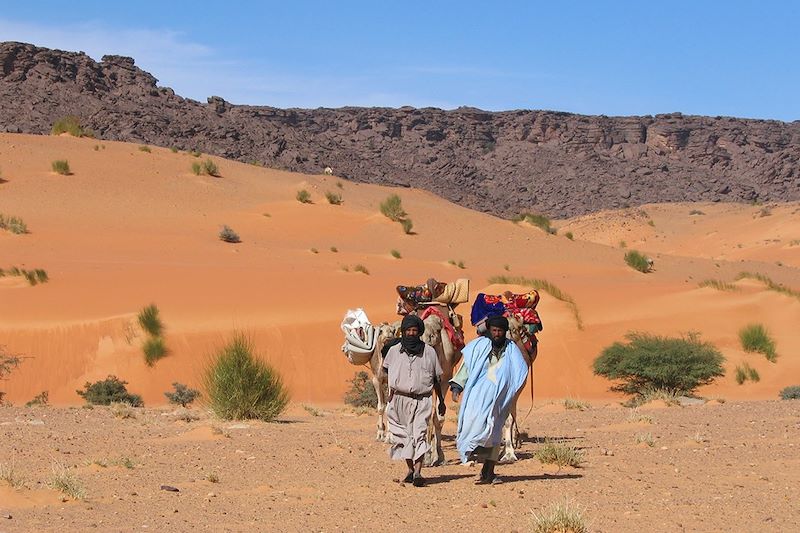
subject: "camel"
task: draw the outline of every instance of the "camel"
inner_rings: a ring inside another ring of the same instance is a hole
[[[391,436],[387,429],[385,418],[385,413],[387,402],[386,394],[387,390],[388,377],[383,369],[383,363],[382,350],[386,342],[396,336],[400,326],[400,322],[396,322],[392,324],[383,323],[376,327],[376,338],[375,345],[369,362],[372,373],[372,381],[377,397],[377,408],[378,414],[377,425],[376,440],[384,442],[390,442]]]
[[[425,329],[421,340],[432,346],[436,351],[442,370],[442,374],[440,382],[443,388],[442,393],[446,393],[447,385],[453,374],[454,368],[461,358],[461,352],[455,348],[440,317],[435,314],[431,314],[424,319]],[[444,464],[445,460],[442,445],[441,433],[445,419],[439,417],[437,409],[438,402],[434,398],[433,407],[433,412],[428,432],[431,443],[431,448],[425,459],[425,466],[438,466]]]
[[[501,463],[510,463],[518,460],[514,449],[516,440],[516,446],[519,447],[519,441],[515,437],[515,429],[517,417],[517,402],[525,387],[523,386],[514,397],[508,417],[504,423],[503,438],[503,451],[498,461]],[[528,375],[529,380],[533,381],[532,366],[538,354],[538,347],[534,344],[533,353],[529,353],[526,349],[522,337],[522,328],[526,327],[521,321],[513,317],[509,317],[509,336],[517,345],[526,361],[529,370]],[[518,437],[518,427],[516,430]]]

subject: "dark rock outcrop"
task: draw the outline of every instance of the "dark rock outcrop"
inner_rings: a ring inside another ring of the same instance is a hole
[[[684,116],[679,113],[639,117],[584,116],[552,111],[524,111],[488,112],[470,107],[453,110],[402,108],[281,109],[263,106],[234,105],[215,95],[206,104],[180,97],[169,88],[159,87],[154,77],[136,67],[132,58],[107,55],[98,63],[85,54],[46,49],[27,44],[8,42],[0,44],[0,131],[48,133],[54,120],[69,114],[77,115],[99,138],[199,150],[237,160],[308,173],[320,173],[328,165],[339,175],[356,181],[420,187],[468,207],[504,216],[530,210],[560,217],[656,201],[775,201],[800,200],[800,123],[720,117]]]

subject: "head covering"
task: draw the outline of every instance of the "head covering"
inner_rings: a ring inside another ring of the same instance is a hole
[[[498,327],[503,329],[507,332],[509,329],[509,322],[507,318],[503,316],[491,316],[486,321],[487,329],[493,327]]]
[[[406,315],[401,322],[401,330],[402,334],[401,341],[402,350],[411,355],[420,355],[424,351],[425,343],[420,338],[425,328],[424,322],[417,315]],[[418,333],[416,336],[406,335],[406,331],[412,327],[418,327]]]

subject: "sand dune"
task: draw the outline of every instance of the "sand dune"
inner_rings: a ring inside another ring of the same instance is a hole
[[[283,373],[295,400],[338,404],[350,378],[357,370],[341,355],[340,319],[347,308],[364,307],[374,321],[394,320],[394,285],[436,279],[471,278],[472,294],[507,288],[487,283],[491,275],[504,274],[549,280],[575,299],[584,324],[580,330],[568,305],[544,294],[539,309],[545,323],[535,381],[536,399],[571,397],[589,399],[613,398],[607,381],[592,375],[589,365],[603,348],[633,329],[669,335],[692,330],[718,346],[727,358],[728,375],[700,392],[735,399],[775,398],[780,387],[796,383],[800,374],[799,301],[748,279],[736,282],[742,290],[728,293],[697,286],[704,278],[732,281],[740,271],[760,272],[789,287],[800,288],[800,224],[798,205],[752,206],[709,204],[643,206],[646,216],[635,210],[602,213],[560,222],[559,236],[463,208],[423,191],[351,183],[334,177],[293,174],[214,158],[222,177],[196,176],[189,171],[194,157],[154,146],[149,154],[136,145],[87,139],[2,134],[0,138],[0,213],[22,217],[31,231],[26,236],[0,231],[0,268],[46,269],[51,281],[32,287],[17,278],[0,278],[0,346],[25,358],[2,387],[13,403],[25,402],[45,389],[56,404],[81,404],[75,392],[84,382],[115,373],[150,404],[161,404],[173,380],[196,385],[206,357],[237,329],[250,334],[260,353]],[[150,369],[144,362],[136,313],[151,302],[160,307],[170,354]],[[737,329],[756,320],[768,326],[778,345],[778,363],[742,351],[738,344]],[[399,193],[417,232],[411,236],[379,213],[379,204],[390,193]],[[646,276],[625,266],[619,240],[656,257],[656,271]],[[761,373],[760,383],[735,384],[732,369],[745,359]],[[216,236],[224,223],[240,234],[241,244],[225,244]],[[54,159],[68,159],[74,174],[62,177],[49,171]],[[313,204],[299,204],[294,195],[302,188],[311,192]],[[325,192],[342,193],[343,206],[328,205]],[[352,270],[357,263],[367,267],[369,275]],[[464,261],[463,271],[447,260]],[[574,242],[561,235],[572,231]],[[402,259],[389,255],[396,248]]]

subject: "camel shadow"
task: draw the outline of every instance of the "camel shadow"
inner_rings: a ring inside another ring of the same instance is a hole
[[[434,485],[448,482],[460,479],[467,477],[474,477],[475,473],[468,473],[464,474],[448,474],[432,477],[426,477],[426,485]]]
[[[582,474],[576,474],[566,473],[560,474],[546,474],[524,475],[511,475],[499,474],[498,476],[502,479],[503,483],[510,483],[528,481],[559,480],[562,479],[580,479],[584,477]]]

